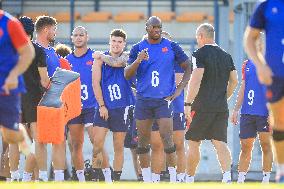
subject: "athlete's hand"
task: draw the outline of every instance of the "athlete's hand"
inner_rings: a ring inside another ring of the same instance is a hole
[[[191,106],[185,106],[184,109],[185,118],[187,121],[187,125],[189,125],[190,124],[192,120],[191,113]]]
[[[95,51],[92,55],[93,58],[96,59],[101,59],[101,56],[102,52],[100,51]]]
[[[263,64],[261,65],[256,68],[257,70],[258,80],[259,78],[260,83],[264,84],[265,85],[271,85],[272,83],[272,78],[273,74],[270,68],[267,64]]]
[[[3,91],[4,89],[5,94],[9,94],[10,92],[10,90],[17,88],[18,84],[18,74],[17,74],[12,71],[11,71],[7,78],[6,79],[3,86],[2,87]]]
[[[138,53],[137,59],[140,63],[144,60],[148,60],[149,59],[148,48],[143,49],[139,54]]]
[[[100,116],[101,117],[105,120],[109,119],[108,118],[108,111],[106,107],[104,106],[103,106],[99,108]]]
[[[235,110],[234,109],[231,115],[231,123],[233,123],[235,125],[239,124],[238,123],[238,118],[239,112]]]
[[[174,94],[165,98],[166,101],[173,101],[176,97],[180,96],[180,95],[182,91],[183,90],[181,90],[177,88],[178,89],[176,89]]]

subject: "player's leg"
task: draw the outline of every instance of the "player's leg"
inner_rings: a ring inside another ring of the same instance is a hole
[[[200,147],[201,141],[195,141],[189,140],[188,143],[187,161],[186,164],[187,168],[185,169],[187,170],[186,181],[188,183],[192,183],[194,182],[194,178],[196,171],[196,169],[199,163],[200,159]]]
[[[21,98],[19,94],[15,94],[11,95],[5,96],[0,95],[0,125],[2,133],[2,136],[6,142],[11,144],[18,143],[20,150],[24,155],[28,155],[31,151],[30,146],[31,146],[31,142],[23,125],[19,124]]]
[[[151,174],[150,161],[150,144],[151,134],[154,116],[153,111],[153,107],[152,109],[153,102],[142,99],[137,99],[136,101],[134,114],[135,112],[135,117],[138,136],[138,146],[136,151],[138,155],[142,173],[143,181],[147,183],[152,182]]]
[[[113,136],[114,152],[113,170],[114,168],[113,176],[113,180],[115,181],[119,181],[122,171],[124,159],[124,141],[126,133],[127,132],[113,132]]]
[[[263,174],[263,178],[262,182],[265,183],[269,183],[270,175],[272,167],[273,160],[273,156],[271,140],[271,133],[269,132],[260,132],[259,134],[259,138],[262,151],[262,158]]]
[[[85,125],[72,123],[73,124],[69,124],[69,129],[71,142],[72,148],[72,153],[71,153],[73,164],[75,168],[77,177],[80,182],[84,182],[85,181],[84,170],[83,148],[84,136],[84,126]]]
[[[64,181],[64,173],[66,157],[66,142],[65,139],[62,143],[58,144],[53,144],[52,147],[52,159],[54,170],[54,181],[59,182]]]
[[[174,131],[173,135],[173,139],[176,146],[177,162],[177,181],[180,182],[184,182],[185,180],[185,173],[186,163],[184,142],[185,128],[185,121],[184,114],[182,113],[178,113],[174,115],[173,122],[173,131]]]
[[[20,154],[18,145],[16,144],[9,144],[9,161],[11,177],[11,182],[15,181],[19,181],[20,178],[19,167]]]
[[[165,154],[166,152],[169,173],[170,175],[170,182],[176,182],[176,147],[173,140],[173,118],[158,118],[157,121],[159,128],[159,132],[163,143],[164,149]]]
[[[239,133],[241,148],[239,159],[238,168],[238,178],[237,182],[240,183],[244,183],[246,175],[250,165],[254,143],[257,133],[256,116],[251,115],[247,115],[241,114],[240,119],[240,133]]]
[[[33,140],[32,148],[33,147],[32,153],[28,156],[27,156],[26,160],[23,174],[23,178],[22,181],[24,182],[28,182],[32,180],[33,177],[33,175],[36,180],[38,179],[38,173],[35,175],[32,174],[36,171],[38,172],[39,171],[34,169],[37,169],[37,164],[35,154],[35,141]],[[29,129],[31,138],[34,139],[36,136],[36,122],[33,122],[29,124]]]
[[[271,112],[272,119],[273,133],[272,135],[273,139],[273,143],[276,156],[277,168],[276,181],[284,184],[284,129],[284,79],[282,78],[273,77],[273,84],[267,87],[268,89],[266,95],[270,104],[269,105]]]
[[[270,126],[268,122],[268,117],[266,116],[256,116],[256,122],[258,135],[262,151],[262,160],[263,172],[263,176],[262,183],[269,183],[270,175],[272,167],[273,160],[272,143],[272,139]]]
[[[227,145],[227,135],[228,119],[229,113],[227,112],[223,112],[219,113],[216,113],[212,122],[210,126],[211,127],[208,131],[208,138],[212,139],[211,141],[216,151],[218,160],[221,166],[222,171],[223,173],[223,177],[222,182],[227,183],[231,182],[231,168],[232,160],[230,151]]]
[[[10,179],[10,174],[9,159],[9,155],[8,157],[9,151],[9,144],[4,141],[2,137],[2,149],[0,161],[0,181],[6,181],[9,177]]]
[[[151,144],[150,142],[151,148],[151,160],[152,182],[159,182],[160,180],[160,175],[162,170],[165,165],[164,150],[163,143],[159,132],[159,128],[156,122],[155,121],[152,128],[151,137]]]

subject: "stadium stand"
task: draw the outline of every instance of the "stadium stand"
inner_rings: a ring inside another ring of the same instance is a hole
[[[182,13],[176,17],[176,21],[179,22],[195,22],[200,23],[204,21],[206,19],[207,15],[205,13],[199,12],[184,12]]]
[[[163,22],[170,22],[175,18],[176,14],[174,12],[170,11],[165,11],[163,12],[153,12],[152,15],[155,16],[159,17]]]
[[[113,17],[113,21],[116,22],[138,22],[144,19],[145,17],[143,13],[141,12],[121,12],[119,13]]]
[[[112,17],[112,13],[110,12],[101,11],[99,12],[90,12],[82,16],[81,19],[82,22],[108,22]]]
[[[57,22],[70,22],[71,19],[70,12],[58,12],[54,14],[53,17],[56,18]],[[75,12],[74,15],[74,21],[76,21],[80,18],[80,14],[79,12]]]
[[[48,12],[25,12],[22,14],[28,17],[32,18],[33,21],[35,21],[38,16],[44,15],[48,15]]]

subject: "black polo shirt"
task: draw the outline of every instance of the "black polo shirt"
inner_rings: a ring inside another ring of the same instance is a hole
[[[230,73],[231,71],[235,70],[235,68],[231,55],[229,54],[218,46],[213,44],[206,45],[199,49],[195,51],[192,55],[193,69],[198,68],[204,68],[204,74],[201,83],[199,91],[194,101],[192,106],[192,110],[202,112],[228,112],[227,95],[227,87],[229,79]]]

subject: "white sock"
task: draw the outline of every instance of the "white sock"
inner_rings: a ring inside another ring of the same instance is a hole
[[[151,173],[151,168],[149,167],[147,168],[142,168],[142,172],[143,180],[145,183],[148,183],[152,182]]]
[[[56,182],[60,182],[64,181],[64,170],[54,170],[54,181]]]
[[[84,170],[77,170],[76,173],[77,177],[79,182],[85,182],[85,179]]]
[[[103,174],[105,178],[105,182],[108,183],[112,183],[111,173],[111,169],[109,168],[106,168],[102,169]]]
[[[185,182],[185,175],[187,174],[183,173],[178,173],[177,176],[177,182]]]
[[[48,180],[47,171],[40,171],[39,169],[39,180],[41,180],[45,182],[49,181]]]
[[[270,172],[263,172],[263,176],[262,183],[269,183],[270,177]]]
[[[29,173],[25,171],[24,170],[23,175],[22,182],[30,182],[32,178],[32,173]]]
[[[155,183],[159,183],[160,181],[160,174],[152,173],[152,182]]]
[[[185,182],[188,183],[194,183],[194,176],[191,176],[186,174]]]
[[[244,183],[246,175],[246,172],[239,172],[238,174],[238,178],[237,183]]]
[[[19,181],[20,177],[19,170],[15,170],[17,171],[11,171],[11,181]]]
[[[168,167],[169,172],[170,176],[170,181],[171,183],[175,183],[177,178],[176,168],[174,167]]]
[[[222,182],[225,183],[230,183],[231,181],[231,172],[229,171],[227,171],[223,173],[223,177]]]

